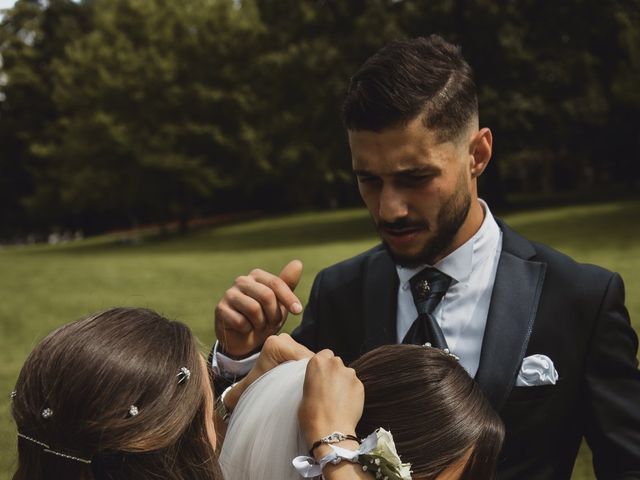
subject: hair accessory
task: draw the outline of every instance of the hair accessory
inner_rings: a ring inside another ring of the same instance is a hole
[[[18,431],[17,436],[36,444],[45,448],[50,448],[48,445],[33,438],[25,435],[19,432]]]
[[[180,384],[187,380],[189,380],[191,375],[191,371],[186,367],[181,367],[179,372],[176,376],[178,377],[178,384]]]
[[[92,464],[91,460],[78,457],[77,457],[63,453],[48,449],[49,448],[44,448],[43,451],[45,452],[71,460],[76,461],[87,464]]]
[[[18,432],[18,437],[22,438],[39,446],[43,447],[43,451],[47,453],[71,460],[87,464],[91,464],[92,462],[91,460],[69,455],[68,454],[52,450],[50,446],[33,438]]]
[[[11,400],[12,399],[16,398],[17,395],[17,391],[15,390],[13,390],[10,395]]]
[[[391,433],[383,429],[379,428],[362,441],[358,450],[353,451],[329,444],[332,451],[317,462],[313,457],[303,456],[296,457],[292,462],[294,467],[303,478],[311,478],[323,475],[322,471],[327,464],[337,464],[344,460],[362,465],[362,471],[369,471],[374,474],[376,479],[401,480],[411,480],[411,465],[407,463],[402,463],[397,453]]]
[[[48,408],[46,408],[41,412],[41,416],[45,419],[47,419],[53,416],[53,412],[52,409]]]
[[[430,342],[426,342],[423,346],[429,348],[433,348],[440,350],[457,361],[461,360],[458,356],[452,353],[451,352],[449,348],[446,348],[440,349],[436,347],[433,347],[431,343]]]
[[[131,405],[129,409],[129,415],[132,417],[136,416],[139,414],[139,410],[137,406],[135,405]]]

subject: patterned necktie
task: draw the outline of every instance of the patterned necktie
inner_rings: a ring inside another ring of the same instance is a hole
[[[413,322],[402,343],[407,344],[424,344],[428,341],[434,347],[443,349],[448,348],[446,340],[442,331],[432,314],[434,310],[444,296],[451,283],[452,278],[436,269],[428,267],[424,269],[410,279],[411,290],[418,313],[418,318]]]

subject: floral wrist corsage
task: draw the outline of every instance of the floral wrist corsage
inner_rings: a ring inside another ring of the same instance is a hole
[[[371,472],[376,479],[391,480],[411,480],[411,464],[402,462],[397,453],[391,433],[383,429],[379,428],[362,441],[358,449],[354,451],[331,445],[332,452],[324,457],[318,462],[312,457],[306,456],[300,456],[295,458],[292,463],[300,475],[304,478],[312,478],[322,475],[322,471],[328,463],[336,464],[344,460],[362,465],[362,470]]]

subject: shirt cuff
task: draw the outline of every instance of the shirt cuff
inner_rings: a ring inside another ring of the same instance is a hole
[[[234,381],[239,377],[243,377],[247,375],[256,362],[260,352],[255,353],[248,357],[238,360],[234,360],[219,352],[219,342],[216,341],[211,358],[211,362],[214,373],[226,379]]]

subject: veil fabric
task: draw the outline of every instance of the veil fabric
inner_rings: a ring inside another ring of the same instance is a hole
[[[298,480],[302,478],[292,466],[292,459],[299,455],[305,455],[307,450],[298,422],[298,410],[302,397],[304,380],[308,359],[281,364],[255,381],[242,395],[231,416],[219,459],[225,480]]]

